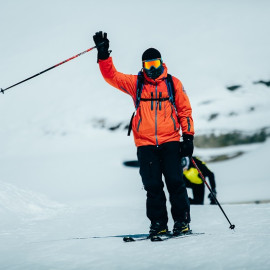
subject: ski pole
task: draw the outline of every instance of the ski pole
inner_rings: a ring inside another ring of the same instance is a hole
[[[198,171],[203,181],[209,190],[215,201],[223,213],[230,225],[229,229],[234,229],[235,227],[235,225],[231,224],[230,220],[229,219],[225,213],[223,209],[217,199],[215,195],[212,191],[209,185],[206,181],[205,178],[202,173],[198,167],[196,163],[192,157],[190,157],[191,160],[193,164]]]
[[[98,46],[94,46],[94,47],[88,49],[76,55],[61,62],[55,65],[40,72],[34,75],[19,82],[4,89],[1,88],[0,92],[3,94],[4,94],[4,92],[11,88],[16,86],[27,81],[44,73],[61,65],[82,55],[92,50]]]

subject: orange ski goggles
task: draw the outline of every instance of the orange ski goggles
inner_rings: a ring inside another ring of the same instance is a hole
[[[152,67],[152,66],[156,68],[156,69],[160,67],[162,62],[160,58],[156,59],[143,61],[143,67],[148,70]]]

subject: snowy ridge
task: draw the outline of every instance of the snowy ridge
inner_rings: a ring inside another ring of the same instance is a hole
[[[217,89],[217,92],[212,94],[209,100],[204,99],[195,103],[193,107],[194,113],[194,117],[196,121],[197,134],[213,132],[213,129],[216,133],[221,132],[226,132],[234,130],[238,130],[250,132],[258,131],[260,129],[270,127],[270,110],[269,106],[270,94],[270,88],[265,86],[255,85],[249,85],[243,89],[240,89],[233,92],[223,89]]]
[[[1,219],[7,220],[7,216],[12,216],[15,218],[22,219],[41,220],[53,217],[62,209],[64,208],[64,205],[50,200],[44,195],[36,193],[32,191],[19,188],[14,185],[6,183],[0,181],[0,207]]]

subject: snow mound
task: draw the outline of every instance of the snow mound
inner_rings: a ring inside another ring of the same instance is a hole
[[[0,213],[4,221],[3,216],[6,216],[9,221],[11,218],[24,220],[26,219],[37,220],[41,220],[49,218],[56,215],[59,211],[59,210],[64,208],[64,205],[50,200],[45,196],[40,194],[35,193],[31,191],[19,188],[14,185],[10,184],[0,181]]]

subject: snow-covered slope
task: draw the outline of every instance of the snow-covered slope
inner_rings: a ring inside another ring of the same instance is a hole
[[[227,90],[225,87],[222,89],[216,89],[217,91],[211,97],[205,98],[194,104],[194,116],[197,121],[197,126],[198,134],[203,133],[210,133],[211,131],[216,133],[221,132],[227,132],[235,130],[245,132],[258,132],[261,128],[270,128],[270,112],[269,108],[270,92],[270,88],[262,85],[255,85],[250,82],[248,84],[244,85],[242,89],[238,89],[232,92]]]

